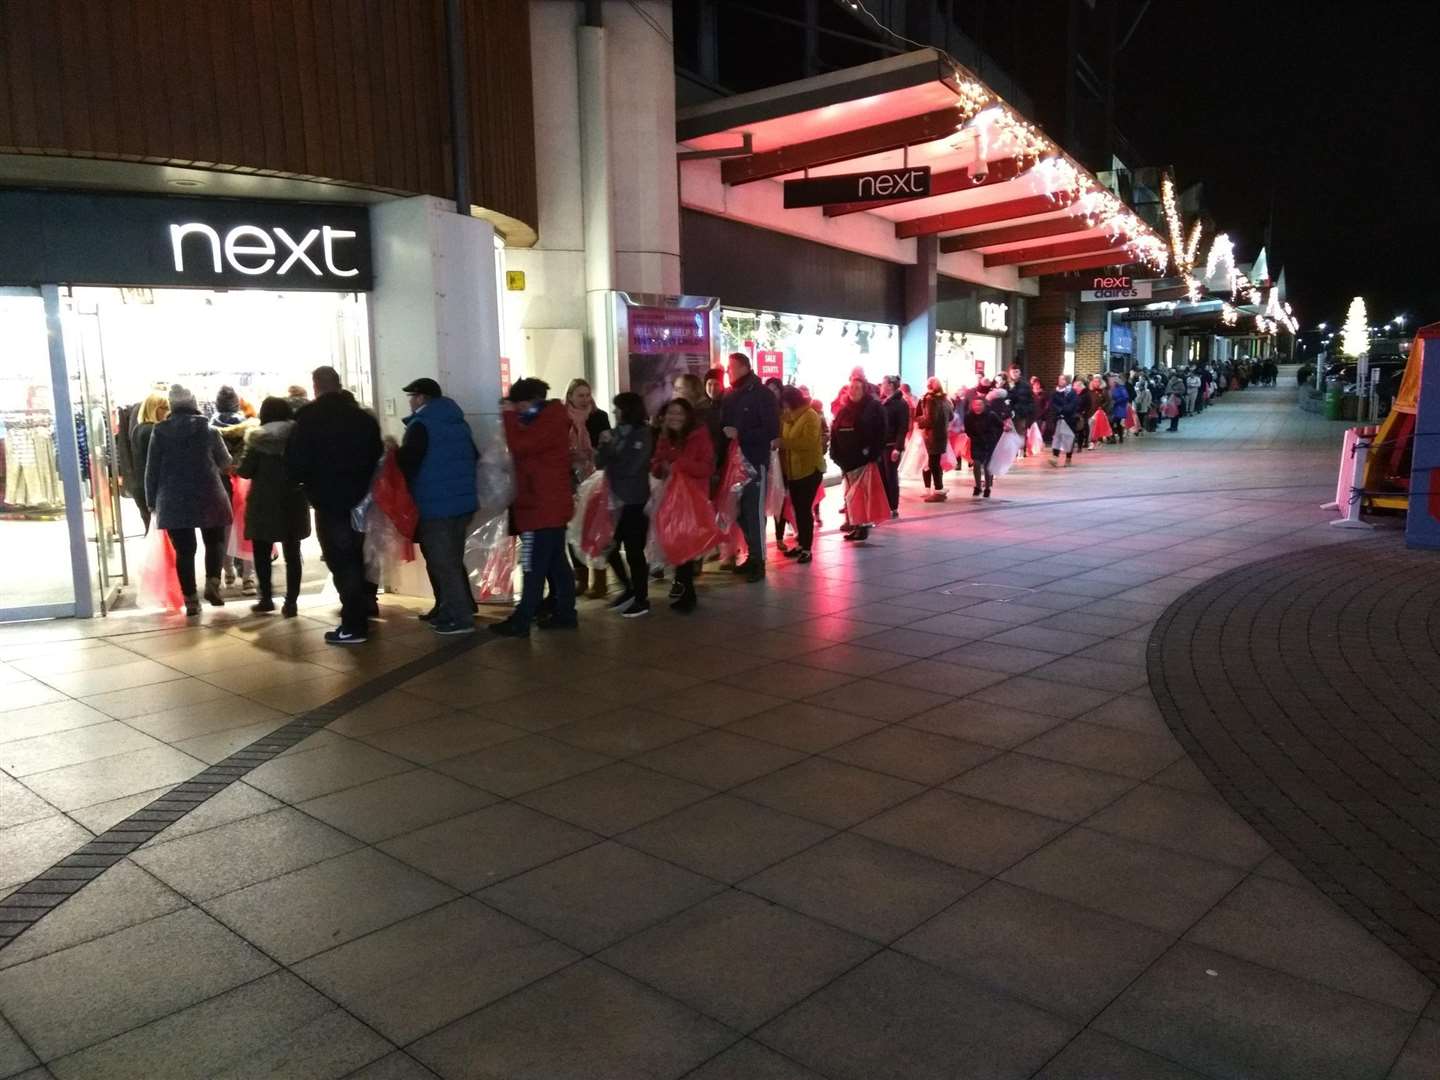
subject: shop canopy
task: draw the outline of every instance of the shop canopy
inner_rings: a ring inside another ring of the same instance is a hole
[[[930,167],[929,195],[884,201],[833,202],[822,207],[827,218],[866,213],[890,220],[898,238],[938,236],[940,252],[976,252],[987,266],[1015,266],[1022,278],[1144,263],[1161,272],[1166,258],[1162,239],[1101,183],[971,73],[930,48],[854,68],[682,109],[677,118],[677,138],[686,149],[721,156],[721,180],[729,186]]]

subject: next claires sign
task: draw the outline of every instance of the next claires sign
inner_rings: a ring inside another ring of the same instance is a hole
[[[209,224],[194,221],[181,224],[171,224],[169,228],[175,272],[186,275],[186,240],[191,237],[192,254],[198,248],[200,267],[210,266],[212,274],[221,275],[227,268],[248,276],[262,276],[274,272],[275,277],[283,277],[293,270],[321,279],[328,275],[341,279],[358,277],[360,270],[353,265],[342,266],[337,263],[336,245],[357,239],[357,231],[339,229],[326,225],[310,229],[297,239],[283,227],[262,228],[256,225],[238,224],[221,233]],[[317,257],[323,261],[324,269],[315,261]]]

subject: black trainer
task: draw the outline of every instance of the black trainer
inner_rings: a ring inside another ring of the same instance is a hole
[[[367,634],[347,631],[341,627],[324,633],[324,641],[331,645],[356,645],[366,643],[368,639]]]

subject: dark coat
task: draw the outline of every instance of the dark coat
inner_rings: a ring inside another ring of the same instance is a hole
[[[752,372],[726,392],[721,402],[722,426],[736,428],[741,450],[747,460],[758,470],[769,466],[771,445],[780,433],[779,406],[776,397]]]
[[[886,422],[886,442],[892,449],[903,452],[905,442],[910,432],[911,414],[909,406],[902,395],[897,392],[881,403]]]
[[[146,423],[133,423],[130,431],[129,438],[135,482],[134,493],[137,504],[145,514],[151,509],[145,495],[145,482],[147,462],[151,439],[155,423]]]
[[[1023,378],[1008,389],[1008,399],[1012,415],[1017,421],[1027,422],[1035,420],[1037,406],[1033,391],[1027,380]]]
[[[886,427],[884,414],[880,404],[874,397],[867,395],[859,402],[847,401],[836,417],[832,428],[830,452],[832,459],[843,471],[852,471],[872,462],[880,461],[886,450]]]
[[[286,445],[294,427],[294,421],[277,421],[253,428],[246,435],[244,450],[236,474],[251,481],[245,511],[244,532],[246,539],[254,541],[279,541],[304,539],[311,534],[310,509],[300,485],[291,480],[285,460]]]
[[[383,449],[378,421],[361,407],[349,392],[343,390],[322,395],[298,412],[286,449],[286,461],[291,480],[301,484],[310,503],[317,511],[334,514],[347,514],[368,492]]]
[[[176,410],[167,420],[155,425],[150,437],[145,475],[145,495],[147,503],[154,511],[156,526],[163,529],[207,528],[228,526],[232,520],[231,503],[223,477],[231,465],[231,459],[220,433],[196,412]]]
[[[953,414],[953,409],[949,399],[943,391],[927,391],[921,400],[917,423],[923,433],[927,451],[932,454],[943,454],[948,445],[948,427]]]
[[[968,410],[964,416],[964,430],[970,441],[971,455],[973,461],[987,464],[1003,431],[1003,421],[996,412],[987,409],[979,414]]]

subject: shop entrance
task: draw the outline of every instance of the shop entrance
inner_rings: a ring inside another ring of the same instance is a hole
[[[120,412],[177,383],[187,386],[208,414],[221,386],[230,386],[255,410],[267,395],[286,397],[293,385],[310,394],[310,372],[319,365],[335,366],[347,388],[365,405],[373,399],[366,304],[362,293],[79,287],[0,290],[0,336],[11,359],[0,373],[0,425],[4,449],[0,520],[0,620],[104,613],[132,601],[144,523],[116,456]]]

